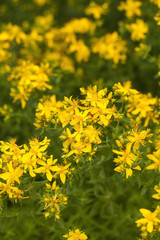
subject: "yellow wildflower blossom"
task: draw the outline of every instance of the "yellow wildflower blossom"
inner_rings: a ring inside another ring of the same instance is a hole
[[[114,84],[113,88],[116,95],[127,96],[138,94],[138,91],[134,89],[131,88],[131,81],[127,81],[123,83],[123,85],[119,82],[115,84]]]
[[[65,33],[69,34],[70,33],[83,33],[83,34],[91,31],[92,32],[93,32],[95,27],[92,21],[87,18],[82,18],[78,19],[74,19],[64,25],[61,29],[62,32]]]
[[[154,19],[157,23],[157,25],[160,25],[160,12],[159,12],[155,15]]]
[[[124,63],[126,59],[127,48],[126,45],[126,41],[121,38],[118,33],[119,32],[114,32],[112,33],[108,33],[100,38],[96,39],[94,39],[93,44],[92,51],[93,53],[97,53],[99,54],[101,58],[103,58],[107,60],[113,60],[114,64],[118,64],[120,62]]]
[[[146,54],[149,50],[149,46],[143,43],[140,43],[138,47],[135,48],[135,53],[136,51],[137,55],[142,56]]]
[[[91,143],[100,144],[102,142],[99,136],[101,135],[101,134],[100,130],[97,130],[94,126],[90,125],[89,125],[85,128],[84,129],[83,133],[85,137],[85,141],[87,141]]]
[[[0,194],[7,193],[10,199],[15,199],[13,200],[17,201],[17,199],[25,199],[29,197],[23,197],[22,195],[24,194],[23,190],[21,190],[14,186],[12,182],[12,184],[8,183],[7,184],[0,182],[0,190],[1,190]]]
[[[78,229],[77,229],[73,231],[71,230],[69,230],[69,234],[63,235],[64,238],[67,238],[67,240],[86,240],[88,238],[85,233],[83,233]]]
[[[55,194],[51,196],[47,195],[44,195],[44,199],[45,205],[44,210],[46,211],[45,216],[47,218],[52,214],[54,214],[56,219],[59,219],[60,217],[60,205],[64,205],[67,204],[67,198],[61,194],[57,192],[56,194],[55,192]]]
[[[59,175],[62,182],[64,184],[66,180],[66,174],[70,174],[70,171],[68,169],[71,164],[71,163],[68,164],[64,166],[62,165],[56,165],[58,166],[57,169],[56,171],[55,169],[56,173],[55,172],[54,177],[57,177]]]
[[[111,150],[119,156],[113,160],[118,166],[114,169],[116,171],[121,173],[125,172],[126,174],[126,178],[127,178],[133,175],[133,169],[137,170],[141,170],[141,168],[137,163],[135,166],[135,162],[137,158],[137,156],[131,152],[131,145],[130,143],[126,144],[126,149],[115,150]],[[121,144],[118,140],[117,142],[121,149]]]
[[[9,170],[4,173],[0,174],[0,178],[1,178],[7,181],[7,184],[10,184],[15,182],[15,181],[20,184],[20,182],[19,178],[22,176],[23,172],[22,168],[21,167],[13,168],[12,162],[11,162],[7,164],[7,169]]]
[[[36,175],[34,171],[34,170],[37,166],[36,162],[37,164],[37,162],[35,158],[34,158],[30,152],[26,152],[28,153],[23,154],[22,158],[22,162],[24,165],[24,173],[28,168],[29,170],[29,174],[32,176],[30,177],[35,177]]]
[[[104,98],[105,94],[106,96],[107,89],[105,88],[99,91],[98,90],[96,85],[92,87],[90,85],[87,89],[86,91],[84,88],[80,88],[81,93],[84,95],[85,95],[85,100],[81,100],[82,103],[87,106],[99,107],[102,108],[107,106],[109,102],[109,100],[111,97],[110,95],[108,98]]]
[[[88,15],[94,15],[92,16],[96,19],[99,19],[101,16],[102,15],[106,14],[108,8],[108,4],[106,3],[105,3],[101,5],[96,4],[93,0],[92,2],[90,2],[89,6],[86,8],[85,13]]]
[[[139,19],[137,19],[135,23],[131,23],[130,26],[128,23],[127,28],[131,33],[131,39],[134,41],[139,41],[146,38],[146,34],[148,31],[148,26],[143,20]]]
[[[52,123],[56,123],[55,122],[53,119],[58,112],[59,112],[63,105],[63,103],[59,101],[56,101],[56,97],[57,96],[53,95],[48,99],[42,99],[41,102],[40,101],[36,110],[36,123],[33,124],[38,128],[42,126],[42,125],[47,126],[47,124],[50,120]],[[63,117],[62,119],[64,119]]]
[[[22,101],[21,102],[22,108],[25,108],[26,104],[31,94],[35,89],[42,91],[53,88],[52,87],[52,86],[48,84],[50,80],[49,81],[48,75],[51,71],[48,64],[39,66],[29,62],[23,61],[19,65],[14,68],[8,80],[10,81],[13,86],[11,89],[11,95],[13,98],[14,103],[18,100]]]
[[[146,209],[142,209],[144,208],[140,209],[140,211],[144,218],[138,219],[136,222],[136,223],[138,227],[142,226],[146,226],[147,233],[148,232],[150,233],[154,231],[154,227],[155,223],[160,223],[160,219],[157,218],[157,214],[156,211],[152,212]]]
[[[160,182],[158,186],[157,184],[154,188],[154,189],[157,193],[152,195],[152,198],[154,198],[158,200],[160,199]]]
[[[154,162],[155,163],[153,163],[147,167],[145,168],[150,170],[154,169],[158,169],[160,173],[160,149],[156,150],[158,151],[153,152],[153,154],[148,154],[147,157]]]
[[[59,137],[64,140],[65,140],[63,143],[63,147],[66,148],[68,148],[68,146],[73,144],[76,140],[76,138],[78,134],[77,132],[71,133],[70,129],[68,128],[66,128],[65,132],[64,130],[61,136]]]
[[[127,110],[129,119],[130,118],[132,118],[132,115],[139,115],[137,116],[141,119],[145,119],[144,125],[145,127],[148,126],[150,120],[152,120],[154,123],[159,124],[159,120],[160,112],[157,110],[158,106],[158,98],[155,97],[154,99],[151,95],[152,94],[143,94],[140,93],[136,94],[132,94],[127,97],[123,98],[130,103],[127,104]]]
[[[69,54],[75,52],[76,52],[76,58],[77,62],[81,62],[83,61],[87,62],[89,58],[90,54],[90,50],[89,49],[85,44],[83,41],[84,40],[77,40],[73,42],[72,42],[68,50],[68,52]]]
[[[141,8],[142,2],[140,1],[130,0],[126,0],[126,2],[122,1],[121,3],[120,1],[120,4],[118,8],[121,11],[125,11],[126,17],[129,18],[133,17],[134,15],[139,16],[141,16],[141,11],[140,6]]]
[[[30,139],[29,141],[30,149],[29,151],[31,154],[35,159],[39,158],[43,158],[42,157],[45,153],[45,151],[48,147],[50,143],[50,138],[49,140],[46,136],[44,139],[45,140],[40,141],[36,138]]]
[[[5,30],[0,33],[0,41],[3,40],[3,41],[7,41],[11,43],[14,41],[16,41],[17,44],[19,44],[26,40],[27,35],[26,37],[26,35],[19,26],[15,25],[11,24],[13,23],[9,23],[5,26]]]
[[[136,159],[137,158],[136,155],[135,156],[132,152],[131,154],[131,145],[129,144],[128,143],[125,150],[117,151],[119,150],[113,150],[113,152],[121,156],[121,158],[120,156],[121,160],[125,161],[126,163],[127,164],[131,167],[133,163]]]
[[[53,176],[51,172],[52,171],[60,171],[60,168],[54,164],[57,162],[57,159],[54,159],[53,161],[53,156],[51,155],[49,159],[48,158],[46,162],[42,160],[40,160],[39,159],[38,164],[43,166],[38,168],[34,171],[37,173],[45,173],[48,180],[48,181],[52,181]]]
[[[151,131],[149,130],[144,131],[146,130],[142,131],[132,131],[130,135],[126,137],[128,138],[127,139],[131,142],[132,145],[133,143],[133,150],[135,151],[139,149],[140,144],[142,144],[144,147],[145,143],[145,139],[152,136],[152,134],[149,135],[148,133]]]
[[[54,18],[52,14],[48,14],[44,16],[37,16],[35,19],[35,26],[33,26],[37,28],[36,29],[38,28],[38,31],[44,33],[44,30],[48,30],[48,31],[50,30],[54,20]]]

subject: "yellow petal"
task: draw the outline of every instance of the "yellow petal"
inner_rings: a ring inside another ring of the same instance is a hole
[[[153,230],[153,222],[148,222],[147,226],[147,230],[150,234]]]
[[[64,173],[61,173],[60,176],[60,178],[63,184],[65,183],[66,177]]]
[[[80,236],[80,240],[86,240],[88,238],[83,232]]]
[[[52,175],[50,171],[48,170],[46,174],[48,180],[51,181],[52,179]]]
[[[126,172],[126,178],[129,178],[127,177],[132,176],[133,172],[131,168],[128,169],[127,167]]]
[[[133,168],[136,170],[139,170],[140,172],[141,168],[138,164],[137,166]]]
[[[156,169],[157,168],[155,164],[152,164],[148,166],[145,168],[149,170]]]
[[[143,216],[147,218],[149,216],[153,213],[152,212],[146,209],[142,208],[141,207],[140,211]]]
[[[61,169],[57,166],[52,166],[50,169],[53,171],[59,171]]]

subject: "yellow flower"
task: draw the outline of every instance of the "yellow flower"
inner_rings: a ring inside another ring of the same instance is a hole
[[[133,144],[133,149],[134,151],[139,149],[140,144],[143,144],[141,145],[145,146],[145,140],[147,137],[151,137],[152,135],[153,134],[148,134],[150,130],[145,130],[147,131],[143,130],[145,131],[132,131],[130,135],[126,137],[128,138],[127,139]]]
[[[127,28],[131,33],[131,39],[134,41],[138,41],[142,39],[145,39],[146,38],[146,34],[148,31],[148,26],[143,20],[139,19],[137,19],[136,22],[129,25],[128,23]]]
[[[135,161],[137,157],[136,155],[131,152],[131,146],[132,145],[128,144],[126,145],[126,149],[122,150],[121,148],[121,151],[113,150],[113,152],[121,156],[120,158],[121,160],[126,162],[126,164],[127,164],[131,167],[132,165]]]
[[[138,47],[135,48],[135,53],[136,51],[137,55],[142,56],[146,54],[146,52],[147,54],[149,50],[149,46],[145,44],[141,43],[140,43]]]
[[[89,120],[90,116],[88,114],[89,110],[81,111],[78,110],[80,109],[75,109],[75,113],[72,117],[72,121],[71,119],[70,124],[74,126],[75,125],[79,125],[81,130],[82,128],[83,130],[83,126],[87,124],[85,123]]]
[[[123,83],[123,85],[119,82],[115,84],[114,84],[113,88],[116,95],[118,95],[118,94],[122,96],[126,96],[138,94],[138,91],[134,89],[131,88],[131,81],[127,81]]]
[[[126,0],[126,2],[122,1],[124,2],[121,2],[118,8],[121,12],[122,11],[124,10],[127,17],[130,18],[134,16],[134,15],[141,16],[141,11],[140,6],[141,8],[142,2],[140,1],[130,0]]]
[[[50,138],[49,140],[46,136],[44,139],[45,140],[40,141],[36,138],[34,138],[29,141],[30,149],[29,151],[34,158],[36,159],[38,156],[38,158],[42,158],[43,155],[45,155],[45,151],[48,147],[50,143]]]
[[[48,75],[51,71],[50,67],[49,69],[49,64],[41,64],[41,66],[39,66],[29,62],[30,61],[26,61],[22,60],[18,66],[14,67],[8,79],[11,83],[14,86],[11,88],[11,92],[10,94],[13,98],[13,102],[15,102],[19,100],[21,101],[22,108],[25,108],[26,104],[32,92],[36,89],[42,91],[53,88],[52,87],[52,86],[48,84],[50,80],[49,81]]]
[[[60,169],[57,165],[56,167],[55,164],[57,161],[57,159],[54,159],[53,161],[53,157],[52,154],[48,160],[47,158],[47,162],[40,160],[38,160],[38,164],[42,165],[44,167],[40,167],[36,169],[35,170],[36,173],[45,173],[48,180],[49,181],[51,181],[53,177],[52,173],[50,172],[53,171],[60,171]]]
[[[22,168],[20,167],[18,167],[14,169],[12,163],[13,162],[11,162],[7,164],[8,172],[7,172],[0,174],[0,178],[5,179],[3,180],[7,180],[7,184],[10,184],[15,182],[15,181],[20,184],[20,182],[19,178],[22,176],[23,172]]]
[[[50,30],[53,23],[54,19],[53,15],[48,13],[47,15],[43,16],[37,16],[35,19],[36,30],[37,29],[39,30],[37,31],[44,33],[44,29],[45,31],[49,30],[48,31]]]
[[[101,16],[102,15],[106,14],[108,8],[108,4],[106,3],[102,4],[104,5],[99,5],[94,2],[90,2],[89,6],[86,8],[85,13],[88,15],[94,15],[92,16],[96,19],[99,19]]]
[[[126,173],[126,178],[127,178],[133,175],[133,171],[132,169],[138,170],[142,170],[141,169],[139,165],[133,167],[133,165],[135,162],[137,158],[137,156],[131,152],[131,144],[129,143],[127,144],[126,145],[126,149],[122,149],[119,151],[115,150],[111,150],[115,153],[119,155],[118,157],[113,160],[118,166],[114,169],[116,171],[121,173],[124,172]],[[120,141],[117,141],[117,142],[121,149],[121,145]]]
[[[111,60],[115,63],[113,64],[118,64],[119,62],[124,63],[126,59],[127,48],[126,45],[126,41],[121,38],[118,33],[119,32],[114,32],[112,33],[108,33],[105,35],[97,39],[94,39],[93,41],[92,52],[94,53],[98,53],[100,57],[105,59],[107,60]]]
[[[70,71],[72,73],[76,72],[75,71],[74,63],[73,60],[66,56],[62,56],[61,59],[60,64],[60,68],[65,71]]]
[[[59,137],[64,140],[65,140],[63,143],[63,147],[66,148],[68,148],[69,145],[73,146],[72,145],[76,140],[76,136],[79,134],[77,132],[71,133],[70,129],[68,128],[67,127],[65,131],[63,131],[63,135]]]
[[[145,168],[150,170],[154,169],[158,169],[160,173],[160,149],[158,150],[155,152],[152,153],[154,154],[148,154],[147,157],[154,162],[154,163],[150,165],[147,167]]]
[[[7,193],[9,197],[10,198],[15,200],[16,202],[18,198],[19,199],[25,199],[29,197],[25,197],[21,196],[25,193],[24,192],[13,185],[13,183],[11,184],[7,183],[7,184],[0,182],[0,190],[1,190],[0,194],[5,193]]]
[[[70,171],[68,169],[71,164],[71,163],[68,164],[64,166],[60,165],[56,165],[58,166],[58,170],[57,168],[55,175],[54,173],[54,177],[57,177],[57,175],[60,175],[60,178],[63,184],[65,183],[66,179],[66,174],[70,174]]]
[[[69,54],[75,52],[76,52],[76,58],[77,62],[81,62],[83,61],[87,62],[89,58],[90,54],[90,50],[89,49],[85,44],[83,41],[84,40],[77,40],[71,43],[69,48],[68,51]]]
[[[36,175],[34,171],[34,170],[36,167],[36,159],[34,158],[33,157],[31,153],[29,152],[25,153],[22,157],[22,162],[24,166],[24,170],[30,169],[29,170],[29,174],[32,176],[30,177],[35,177]]]
[[[83,133],[85,137],[85,141],[87,142],[87,141],[91,143],[99,144],[101,143],[101,139],[99,137],[101,134],[100,130],[97,130],[93,125],[89,125],[85,128],[84,129]]]
[[[39,128],[42,125],[47,126],[46,122],[47,124],[50,120],[52,123],[56,123],[55,122],[53,119],[58,112],[59,112],[63,105],[62,102],[58,101],[56,101],[56,97],[55,95],[51,95],[49,99],[44,97],[38,105],[37,109],[36,110],[36,123],[34,123],[35,126]]]
[[[73,231],[71,230],[69,230],[69,234],[63,235],[64,238],[67,238],[67,240],[86,240],[88,237],[84,234],[86,233],[82,233],[79,229],[77,229]]]
[[[10,95],[14,98],[13,101],[14,102],[18,101],[19,99],[21,102],[21,104],[23,110],[26,106],[26,101],[28,101],[29,97],[30,94],[26,92],[24,88],[20,86],[18,86],[17,89],[11,88],[11,92]]]
[[[107,89],[108,88],[105,88],[101,90],[98,91],[96,84],[95,86],[89,86],[86,91],[84,88],[80,88],[81,93],[84,95],[85,95],[85,100],[81,100],[81,101],[85,106],[89,106],[90,108],[90,106],[95,107],[104,108],[108,105],[109,101],[109,100],[111,97],[111,96],[107,98],[103,97],[106,95]]]
[[[47,211],[45,214],[45,216],[46,218],[50,216],[50,214],[54,214],[55,216],[55,218],[59,219],[60,217],[60,205],[62,205],[63,203],[63,205],[67,204],[67,198],[61,194],[57,193],[55,193],[55,194],[51,196],[47,195],[42,195],[44,196],[44,200],[45,204],[44,210],[48,210]]]
[[[160,221],[157,217],[157,215],[156,211],[154,212],[148,211],[150,210],[145,209],[141,208],[143,209],[140,209],[141,214],[145,217],[144,218],[138,219],[136,222],[136,223],[138,227],[141,226],[145,226],[147,227],[147,231],[150,233],[153,232],[154,228],[154,224],[156,223],[160,223]]]
[[[157,193],[152,195],[152,198],[154,198],[158,200],[160,199],[160,182],[158,186],[157,184],[154,188],[154,189]]]
[[[125,100],[129,102],[127,106],[128,117],[131,118],[133,118],[132,114],[133,115],[139,115],[137,116],[141,119],[144,118],[145,120],[144,125],[145,127],[148,126],[150,120],[152,120],[154,123],[159,124],[159,120],[160,113],[156,108],[158,105],[158,98],[152,98],[151,94],[145,94],[137,93],[139,94],[134,94],[127,96],[129,97],[124,97]]]
[[[94,25],[92,21],[87,18],[81,18],[79,19],[74,19],[64,25],[65,26],[61,28],[61,32],[63,33],[67,33],[67,35],[71,33],[86,33],[92,31],[90,32],[94,31]]]

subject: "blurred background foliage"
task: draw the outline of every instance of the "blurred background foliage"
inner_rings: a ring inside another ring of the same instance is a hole
[[[156,78],[158,68],[156,64],[157,57],[159,56],[160,46],[158,39],[160,33],[160,29],[153,17],[154,17],[157,12],[157,7],[148,1],[142,1],[143,20],[148,24],[150,32],[147,37],[146,43],[148,43],[150,58],[147,53],[141,57],[133,53],[134,49],[139,43],[129,40],[129,34],[124,33],[124,24],[126,20],[125,14],[117,9],[120,3],[119,1],[110,1],[108,0],[109,8],[106,15],[102,16],[103,22],[101,27],[95,31],[95,36],[98,37],[104,35],[105,33],[117,31],[125,35],[128,41],[127,43],[129,50],[126,63],[124,64],[119,64],[117,67],[113,68],[113,63],[110,61],[106,61],[102,59],[97,59],[97,55],[92,55],[87,63],[83,62],[77,64],[77,68],[82,68],[84,72],[83,76],[78,77],[76,73],[67,75],[67,77],[63,72],[63,79],[61,83],[63,87],[63,94],[69,96],[73,94],[77,96],[79,87],[83,86],[85,87],[98,81],[98,79],[103,79],[103,86],[111,86],[118,81],[122,81],[131,80],[134,87],[138,90],[145,93],[150,92],[154,95],[159,94],[158,81]],[[91,1],[76,0],[78,1],[71,0],[43,1],[34,0],[30,1],[24,0],[25,1],[7,0],[1,0],[0,19],[1,24],[10,23],[23,27],[27,22],[31,27],[37,16],[45,16],[51,13],[54,17],[54,25],[57,27],[61,27],[72,19],[86,17],[85,10]],[[106,1],[96,1],[97,4],[102,4]],[[90,19],[93,20],[93,16],[86,16]]]

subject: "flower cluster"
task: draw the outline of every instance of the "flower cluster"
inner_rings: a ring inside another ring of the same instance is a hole
[[[45,137],[44,140],[40,141],[36,138],[29,140],[29,146],[25,145],[18,146],[15,139],[12,139],[8,142],[1,141],[0,149],[2,154],[1,157],[1,172],[0,177],[1,181],[0,183],[1,195],[8,195],[9,199],[13,199],[16,201],[20,199],[28,198],[29,196],[23,196],[25,192],[29,195],[29,188],[24,191],[19,188],[23,187],[23,180],[27,174],[32,178],[36,178],[37,174],[42,176],[48,181],[47,188],[47,192],[44,198],[45,205],[44,210],[49,210],[54,213],[56,218],[59,218],[60,212],[60,205],[65,205],[67,200],[60,191],[58,186],[56,188],[56,181],[53,182],[52,186],[48,183],[60,176],[61,182],[64,184],[66,180],[66,175],[70,174],[69,168],[70,164],[67,165],[57,164],[57,159],[53,159],[53,155],[48,156],[46,151],[51,141]],[[44,215],[48,218],[49,214],[48,212]]]
[[[13,101],[15,102],[18,100],[22,101],[21,102],[22,108],[25,108],[26,104],[30,96],[35,89],[42,91],[46,90],[47,89],[51,89],[52,87],[49,83],[50,79],[49,81],[48,75],[51,73],[51,69],[50,69],[48,64],[43,64],[40,66],[34,64],[29,62],[23,61],[21,61],[19,65],[14,68],[13,69],[8,79],[11,83],[12,86],[10,95],[13,97]]]
[[[114,64],[118,64],[120,62],[124,63],[126,59],[126,55],[127,51],[126,41],[121,38],[117,32],[112,32],[114,33],[109,33],[105,35],[100,38],[92,40],[94,41],[92,50],[94,53],[98,53],[100,56],[101,57],[107,60],[112,59],[114,63]]]
[[[131,88],[131,82],[129,81],[123,84],[125,85],[123,86],[119,83],[118,83],[114,85],[115,93],[116,95],[120,95],[123,100],[128,103],[127,106],[127,117],[131,119],[132,119],[133,116],[139,117],[141,119],[145,119],[144,124],[145,128],[149,124],[150,120],[157,124],[158,126],[159,122],[159,115],[160,117],[159,106],[160,108],[159,100],[157,97],[153,98],[151,94],[143,94],[134,89]]]
[[[120,136],[120,139],[116,141],[117,145],[119,148],[119,150],[114,150],[112,151],[118,155],[118,157],[114,159],[114,162],[118,165],[114,170],[121,173],[125,172],[126,174],[126,178],[127,178],[133,174],[133,169],[137,170],[141,170],[141,166],[140,168],[141,162],[141,155],[140,148],[141,144],[144,148],[147,140],[152,137],[152,134],[149,134],[150,130],[149,129],[145,130],[141,130],[136,127],[132,131],[125,133],[124,136]]]
[[[108,127],[114,119],[121,119],[121,114],[117,110],[113,102],[112,95],[112,91],[106,97],[107,89],[105,89],[98,91],[96,86],[93,87],[90,87],[86,90],[83,88],[80,89],[84,99],[80,100],[75,100],[71,97],[69,98],[65,97],[63,102],[56,102],[54,96],[51,97],[50,100],[46,100],[39,104],[36,111],[36,121],[35,126],[39,127],[42,126],[46,126],[49,122],[53,124],[60,124],[64,129],[60,138],[63,139],[63,158],[66,159],[70,157],[73,157],[77,163],[87,153],[87,159],[91,160],[97,149],[97,145],[101,143],[100,135],[102,135],[100,127]]]

